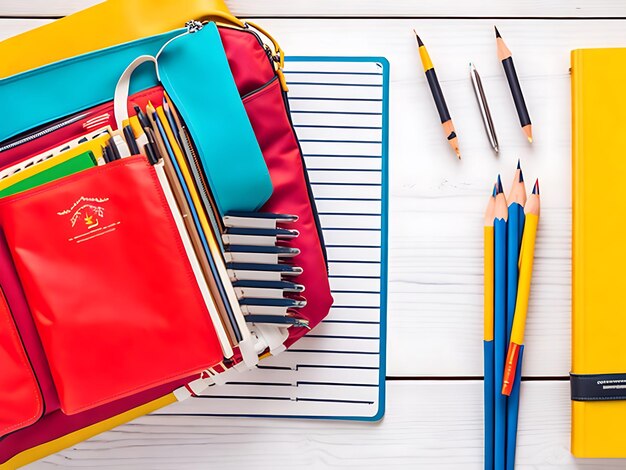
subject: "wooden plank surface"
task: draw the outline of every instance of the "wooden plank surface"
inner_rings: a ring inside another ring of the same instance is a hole
[[[618,1],[569,1],[443,2],[432,0],[419,2],[329,1],[260,2],[245,0],[229,3],[236,15],[267,18],[258,21],[276,36],[288,55],[384,55],[391,62],[391,201],[388,374],[397,377],[480,377],[482,373],[482,210],[493,178],[500,171],[508,186],[516,160],[521,157],[527,179],[541,177],[543,205],[524,366],[525,376],[565,377],[569,371],[571,243],[569,51],[575,47],[626,46],[626,20],[504,19],[496,21],[514,56],[534,125],[536,142],[530,147],[524,141],[495,51],[492,17],[626,17],[626,4]],[[450,469],[482,467],[482,382],[405,380],[388,383],[387,414],[381,424],[294,420],[264,420],[159,416],[145,417],[36,464],[32,468],[74,467],[135,468],[241,468],[244,464],[264,468],[386,467]],[[624,461],[575,461],[569,454],[569,395],[566,381],[524,382],[517,469],[583,468],[604,469],[626,468]],[[430,51],[459,134],[463,160],[457,163],[444,140],[416,52],[411,29],[416,27]],[[60,16],[88,5],[89,0],[0,0],[0,39],[42,24],[49,20],[5,17]],[[482,75],[503,151],[497,158],[490,152],[469,82],[467,63],[473,60]],[[283,19],[279,16],[364,16],[457,17],[453,19]]]
[[[595,17],[622,18],[626,17],[626,4],[619,0],[553,0],[549,2],[538,0],[503,0],[496,2],[490,2],[479,0],[444,2],[439,0],[397,0],[391,1],[369,0],[317,0],[313,2],[308,0],[226,0],[227,5],[234,14],[241,17],[397,17],[441,17],[474,18],[486,17],[513,18],[519,17],[530,18],[591,18]],[[0,0],[0,16],[26,17],[31,16],[63,16],[98,3],[103,0],[66,0],[62,1],[38,0]]]
[[[209,468],[222,470],[247,468],[280,470],[332,468],[478,470],[482,468],[482,381],[395,381],[388,384],[387,412],[383,420],[377,423],[313,420],[148,416],[96,437],[29,467],[44,470],[56,468],[148,468],[152,470]],[[582,469],[626,469],[626,460],[574,460],[569,453],[569,391],[567,382],[524,382],[522,389],[522,411],[519,424],[517,470],[524,470],[577,468]]]

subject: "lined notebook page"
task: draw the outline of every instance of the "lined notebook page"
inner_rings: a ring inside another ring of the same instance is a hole
[[[330,280],[334,304],[327,318],[288,350],[275,357],[264,359],[257,369],[239,374],[236,382],[209,388],[203,396],[190,399],[168,408],[162,412],[181,414],[285,416],[371,419],[382,415],[384,407],[386,248],[386,106],[387,66],[375,60],[356,61],[315,58],[290,58],[284,66],[289,87],[289,101],[293,122],[301,144],[320,217],[328,253]]]

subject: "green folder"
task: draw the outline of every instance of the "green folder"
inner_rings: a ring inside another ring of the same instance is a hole
[[[0,198],[12,195],[44,184],[95,166],[96,166],[96,160],[91,150],[35,174],[1,190],[0,191]]]

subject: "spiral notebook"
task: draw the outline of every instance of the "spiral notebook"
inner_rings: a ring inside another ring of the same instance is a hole
[[[289,104],[294,127],[300,140],[320,218],[328,254],[329,274],[334,304],[327,318],[292,347],[279,355],[263,360],[257,369],[237,375],[237,380],[210,387],[202,396],[184,401],[162,410],[161,414],[294,417],[377,420],[384,415],[387,272],[387,165],[389,66],[386,59],[377,57],[288,57],[284,67],[289,88]]]

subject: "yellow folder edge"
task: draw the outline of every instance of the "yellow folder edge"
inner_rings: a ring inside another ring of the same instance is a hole
[[[103,432],[110,430],[120,425],[174,403],[177,401],[174,394],[171,393],[167,395],[125,412],[84,428],[68,434],[56,439],[24,451],[18,454],[6,462],[0,465],[0,470],[5,470],[18,468],[34,462],[45,457],[77,444]]]

